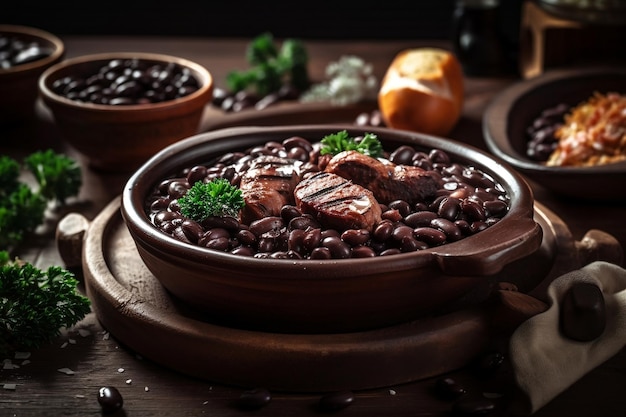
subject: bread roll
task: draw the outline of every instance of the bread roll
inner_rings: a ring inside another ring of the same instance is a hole
[[[397,54],[388,69],[382,81],[378,96],[379,109],[386,125],[391,128],[415,131],[433,135],[444,136],[450,132],[457,122],[461,115],[464,97],[464,82],[462,69],[460,63],[452,53],[442,49],[432,48],[418,48],[405,50]]]

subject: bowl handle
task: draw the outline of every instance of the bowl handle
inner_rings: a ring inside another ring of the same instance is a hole
[[[543,237],[543,231],[540,225],[530,218],[520,220],[514,223],[508,224],[505,235],[511,235],[516,237],[500,241],[498,237],[503,231],[497,231],[493,228],[488,231],[484,231],[474,235],[470,242],[462,240],[452,245],[443,245],[433,254],[442,272],[452,275],[492,275],[498,273],[508,264],[531,254],[540,247]]]

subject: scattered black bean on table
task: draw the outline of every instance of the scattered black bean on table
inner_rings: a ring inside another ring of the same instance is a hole
[[[253,92],[246,90],[242,90],[235,93],[219,87],[215,87],[213,93],[212,105],[228,113],[234,113],[249,109],[262,110],[266,108],[285,101],[298,99],[303,93],[288,83],[280,87],[278,91],[272,92],[264,96],[260,96]]]
[[[217,178],[225,178],[238,187],[242,175],[255,157],[262,155],[274,155],[302,160],[303,177],[318,171],[319,143],[313,144],[302,137],[289,137],[281,143],[269,142],[243,152],[228,153],[209,163],[185,168],[178,175],[163,179],[148,198],[147,210],[153,224],[162,231],[184,242],[230,253],[261,258],[290,259],[339,259],[347,257],[361,257],[384,256],[420,250],[457,241],[477,233],[495,224],[508,212],[509,197],[504,189],[489,175],[476,168],[452,162],[446,153],[438,149],[423,152],[406,145],[400,146],[387,156],[392,163],[417,166],[431,172],[441,182],[437,197],[430,201],[420,202],[411,207],[406,202],[398,200],[382,206],[382,221],[372,230],[349,230],[341,232],[323,228],[313,216],[301,213],[295,206],[285,205],[279,217],[268,217],[249,224],[240,223],[235,217],[212,218],[200,223],[185,217],[180,211],[177,199],[184,195],[196,181],[210,181]]]
[[[237,401],[237,405],[240,409],[247,410],[254,410],[259,409],[269,404],[272,398],[271,392],[267,389],[261,387],[248,390],[242,392]]]
[[[355,397],[353,392],[348,390],[329,393],[324,395],[319,399],[318,406],[320,411],[327,412],[332,412],[340,410],[345,408],[351,405],[354,401]]]
[[[104,413],[112,413],[122,408],[123,404],[123,398],[121,394],[117,388],[110,386],[106,386],[99,389],[97,399]]]
[[[55,80],[52,85],[52,89],[55,93],[71,100],[107,105],[130,105],[156,103],[177,99],[191,94],[200,88],[199,82],[190,69],[174,62],[162,62],[137,59],[115,59],[109,61],[92,73],[68,76]]]
[[[542,162],[548,160],[550,156],[556,148],[558,143],[555,133],[564,123],[564,117],[570,109],[569,105],[561,103],[557,105],[543,110],[539,116],[533,120],[532,124],[528,127],[526,132],[528,140],[527,144],[526,155],[533,160]]]
[[[0,69],[8,69],[45,58],[53,54],[54,50],[53,48],[42,44],[36,41],[23,39],[16,35],[12,34],[6,34],[0,33]]]

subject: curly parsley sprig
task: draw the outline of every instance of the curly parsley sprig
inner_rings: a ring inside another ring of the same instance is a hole
[[[90,300],[77,291],[77,280],[72,273],[58,266],[52,266],[43,271],[29,263],[16,260],[11,262],[7,251],[0,251],[0,358],[17,350],[38,348],[60,334],[60,329],[73,326],[90,312]]]
[[[195,183],[189,190],[186,195],[178,199],[180,207],[181,213],[193,220],[200,222],[210,217],[217,216],[236,216],[245,203],[241,191],[238,187],[231,185],[229,181],[223,178],[219,178],[206,183],[199,181]]]
[[[48,204],[55,201],[64,204],[68,198],[77,195],[82,183],[80,167],[77,162],[63,154],[57,154],[51,150],[35,152],[24,159],[23,164],[8,156],[4,155],[0,156],[0,250],[12,250],[30,233],[43,223],[45,210]],[[20,180],[20,172],[22,168],[32,173],[35,178],[38,187],[32,187]]]
[[[329,154],[334,155],[344,151],[354,150],[368,156],[376,158],[383,155],[383,150],[382,145],[377,136],[372,133],[366,133],[363,137],[358,140],[355,138],[350,136],[346,130],[345,130],[332,134],[326,135],[321,141],[322,146],[320,150],[320,154],[323,155]]]

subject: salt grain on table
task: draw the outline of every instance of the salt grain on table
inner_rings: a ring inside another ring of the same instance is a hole
[[[61,368],[57,370],[58,372],[65,373],[67,375],[74,375],[75,373],[74,371],[68,368]]]
[[[91,335],[91,332],[89,330],[80,328],[82,329],[78,329],[79,336],[86,337]]]
[[[31,356],[31,352],[22,352],[16,351],[14,355],[14,359],[26,359],[30,357]]]

